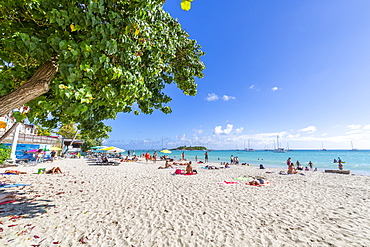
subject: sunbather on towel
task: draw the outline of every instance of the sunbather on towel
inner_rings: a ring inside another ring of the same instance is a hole
[[[48,174],[53,174],[62,173],[61,169],[59,168],[61,167],[53,167],[53,168],[45,172]]]
[[[193,168],[191,164],[193,163],[190,161],[189,162],[186,168],[186,174],[190,174],[197,173],[197,171],[195,170],[193,170]]]
[[[253,180],[247,183],[250,185],[260,185],[259,181],[257,180]]]
[[[15,170],[7,170],[3,173],[14,174],[27,174],[27,172],[22,172]]]

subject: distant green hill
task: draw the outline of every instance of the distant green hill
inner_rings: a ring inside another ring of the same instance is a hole
[[[207,148],[203,146],[197,146],[191,147],[191,146],[189,147],[185,146],[182,146],[178,147],[174,149],[171,150],[207,150]]]

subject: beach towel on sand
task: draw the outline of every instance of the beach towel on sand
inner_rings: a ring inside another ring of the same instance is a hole
[[[0,188],[8,188],[13,187],[26,186],[30,186],[30,184],[22,184],[16,183],[14,184],[0,184]]]
[[[7,204],[8,203],[12,203],[16,201],[14,200],[10,200],[12,201],[1,202],[0,205]]]
[[[232,182],[222,181],[224,182],[220,182],[217,184],[222,185],[226,185],[239,184],[239,182]]]

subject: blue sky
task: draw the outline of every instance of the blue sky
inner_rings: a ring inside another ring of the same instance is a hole
[[[277,135],[280,135],[281,146],[296,149],[318,149],[322,147],[329,149],[351,149],[351,140],[356,149],[370,149],[370,14],[370,1],[366,0],[343,1],[293,0],[258,1],[254,0],[214,1],[194,0],[190,11],[186,12],[179,7],[180,0],[166,0],[165,8],[173,17],[177,18],[192,39],[196,39],[206,53],[202,60],[206,66],[204,79],[197,79],[198,93],[196,97],[186,96],[172,84],[164,91],[174,100],[169,104],[174,112],[168,115],[158,112],[148,115],[118,114],[116,119],[105,122],[114,128],[105,144],[118,146],[127,149],[151,149],[172,148],[182,145],[193,146],[200,145],[215,149],[242,149],[250,142],[251,148],[257,149],[272,148]]]

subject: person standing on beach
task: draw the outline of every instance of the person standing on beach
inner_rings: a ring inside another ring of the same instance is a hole
[[[185,155],[183,151],[181,155],[182,156],[182,160],[185,160]]]
[[[150,158],[150,155],[147,151],[145,154],[146,164]]]
[[[52,163],[55,158],[56,153],[53,149],[50,153],[50,160]]]
[[[206,152],[205,155],[205,163],[208,163],[208,152]]]
[[[234,159],[232,154],[230,157],[230,164],[232,165],[234,163]]]
[[[157,154],[155,150],[153,154],[153,160],[155,164],[157,159]]]
[[[287,166],[289,167],[291,164],[291,158],[289,157],[286,162]]]
[[[198,161],[198,156],[196,154],[195,159],[197,163]]]
[[[128,156],[130,156],[130,150],[126,151],[128,152]]]

